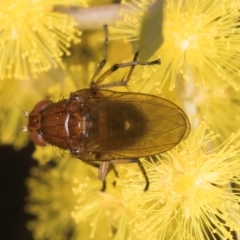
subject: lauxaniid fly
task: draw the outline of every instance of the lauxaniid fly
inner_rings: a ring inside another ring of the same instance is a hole
[[[29,114],[28,130],[33,141],[37,145],[43,146],[50,144],[65,150],[69,150],[73,157],[78,158],[84,162],[93,166],[99,168],[98,178],[103,182],[103,186],[102,190],[105,190],[105,180],[109,171],[113,169],[117,176],[114,164],[131,163],[137,163],[145,179],[146,183],[144,191],[147,191],[149,187],[149,180],[146,172],[139,158],[149,156],[156,155],[167,151],[177,145],[180,141],[188,136],[190,129],[190,124],[186,115],[183,110],[173,103],[165,99],[153,95],[129,92],[117,92],[106,89],[115,86],[126,86],[130,79],[133,71],[136,65],[144,65],[148,66],[160,64],[160,60],[145,62],[137,61],[138,53],[135,54],[132,62],[115,64],[109,69],[100,75],[100,73],[106,62],[108,39],[108,35],[107,26],[104,26],[105,32],[105,47],[103,59],[98,66],[91,80],[89,88],[79,90],[70,94],[69,98],[54,102],[47,100],[43,100],[37,103],[33,109]],[[125,79],[107,84],[101,84],[108,76],[120,68],[124,68],[129,66],[129,71]]]

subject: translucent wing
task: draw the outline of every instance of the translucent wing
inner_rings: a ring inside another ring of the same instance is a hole
[[[86,160],[107,160],[123,158],[138,158],[158,154],[166,151],[172,148],[188,135],[190,130],[190,125],[187,117],[183,111],[175,104],[165,99],[151,95],[136,93],[122,93],[105,90],[97,90],[95,97],[91,100],[96,103],[91,103],[93,107],[89,114],[89,121],[92,127],[89,131],[89,136],[86,145],[86,151],[91,155],[83,157]]]

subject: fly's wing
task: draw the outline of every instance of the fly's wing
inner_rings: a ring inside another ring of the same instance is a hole
[[[135,93],[122,93],[103,90],[97,90],[99,96],[102,95],[102,101],[98,101],[98,105],[91,110],[89,114],[89,120],[92,126],[89,132],[89,136],[86,145],[86,151],[91,154],[90,160],[107,160],[123,158],[136,158],[159,154],[172,148],[189,135],[190,125],[187,117],[183,111],[175,104],[165,99],[150,95]]]

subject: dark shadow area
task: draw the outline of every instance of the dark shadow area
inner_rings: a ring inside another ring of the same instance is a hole
[[[0,153],[1,156],[0,161],[0,240],[33,240],[31,233],[25,227],[26,223],[31,217],[24,212],[25,198],[27,194],[27,190],[25,185],[25,181],[28,175],[30,168],[36,165],[36,162],[32,158],[32,153],[34,149],[34,146],[31,142],[28,146],[19,151],[14,150],[11,146],[0,146]]]

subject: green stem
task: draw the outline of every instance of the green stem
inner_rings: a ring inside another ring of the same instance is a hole
[[[126,5],[116,4],[110,4],[112,5],[95,6],[87,8],[60,8],[56,9],[71,16],[75,18],[79,25],[78,28],[81,30],[98,30],[102,29],[104,24],[107,24],[108,26],[112,26],[115,24],[116,20],[120,20],[121,18],[119,15],[120,9],[123,7],[127,7]]]

